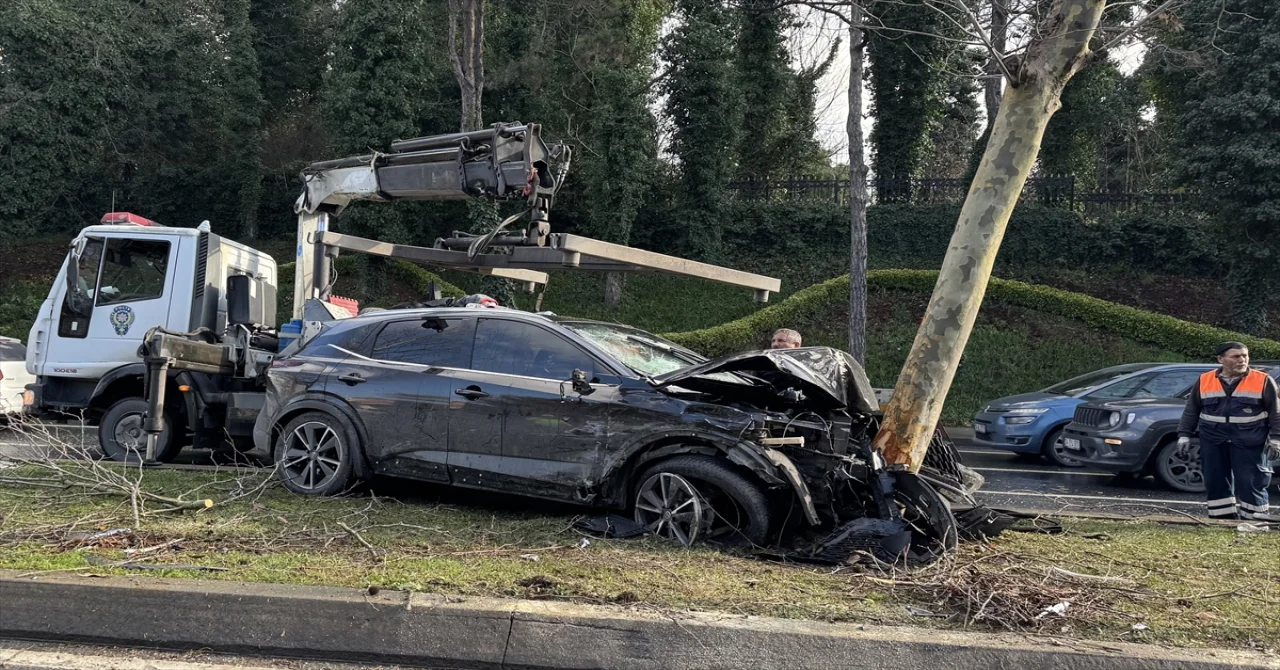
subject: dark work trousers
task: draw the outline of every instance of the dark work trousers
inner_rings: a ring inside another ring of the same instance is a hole
[[[1227,441],[1207,439],[1202,435],[1200,442],[1200,455],[1208,505],[1208,515],[1213,518],[1270,520],[1267,488],[1270,484],[1272,475],[1265,446],[1242,447]]]

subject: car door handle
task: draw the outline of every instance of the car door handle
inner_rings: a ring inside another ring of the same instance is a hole
[[[478,386],[471,386],[463,389],[456,389],[454,394],[461,396],[470,400],[474,400],[487,397],[491,395],[486,392],[482,391]]]
[[[357,373],[350,373],[338,377],[338,380],[346,383],[352,386],[368,381],[364,377]]]

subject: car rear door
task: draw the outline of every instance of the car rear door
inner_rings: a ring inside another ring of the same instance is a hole
[[[366,353],[355,353],[333,368],[326,388],[328,392],[341,397],[357,411],[366,429],[368,442],[364,447],[376,471],[442,482],[447,481],[448,422],[447,417],[451,386],[446,377],[451,366],[464,365],[469,359],[474,320],[466,317],[448,318],[417,315],[410,318],[389,320],[376,333]]]

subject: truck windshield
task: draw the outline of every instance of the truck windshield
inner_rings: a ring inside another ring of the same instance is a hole
[[[607,324],[575,322],[561,322],[563,326],[583,337],[630,368],[647,376],[654,377],[705,361],[703,357],[673,343],[641,330]]]

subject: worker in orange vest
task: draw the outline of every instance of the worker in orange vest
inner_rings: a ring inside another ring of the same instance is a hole
[[[1265,372],[1250,369],[1248,348],[1240,342],[1226,342],[1218,346],[1217,359],[1222,368],[1204,373],[1189,395],[1178,429],[1178,452],[1185,455],[1189,449],[1191,436],[1198,431],[1200,438],[1200,459],[1207,497],[1208,513],[1210,518],[1272,521],[1277,519],[1270,514],[1267,489],[1273,476],[1270,462],[1280,450],[1280,408],[1277,404],[1277,385]]]

